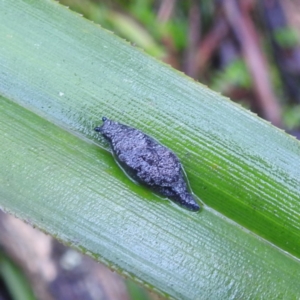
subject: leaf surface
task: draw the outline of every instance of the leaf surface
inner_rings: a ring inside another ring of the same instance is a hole
[[[290,256],[300,257],[300,144],[296,140],[211,90],[152,58],[110,33],[52,1],[1,0],[0,5],[0,144],[0,206],[7,211],[51,234],[60,240],[77,248],[120,272],[175,298],[195,299],[204,298],[218,299],[231,298],[292,298],[300,295],[299,279],[300,271],[299,260]],[[118,168],[103,139],[92,130],[100,124],[102,115],[142,130],[173,150],[180,158],[188,176],[192,189],[205,205],[200,213],[191,213],[135,184]]]

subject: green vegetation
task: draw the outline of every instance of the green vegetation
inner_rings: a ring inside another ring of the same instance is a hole
[[[300,145],[298,141],[218,94],[158,61],[105,30],[52,1],[12,1],[4,0],[0,12],[0,30],[2,40],[0,50],[0,142],[2,150],[0,154],[0,205],[2,209],[30,223],[60,240],[104,263],[114,270],[166,295],[187,299],[211,298],[216,299],[233,298],[254,299],[295,298],[300,295],[300,220]],[[192,189],[205,205],[200,213],[191,213],[155,195],[150,191],[131,182],[116,164],[104,140],[98,138],[93,128],[100,123],[103,115],[138,128],[151,135],[176,152],[185,167]],[[22,17],[26,16],[26,22],[21,22]]]

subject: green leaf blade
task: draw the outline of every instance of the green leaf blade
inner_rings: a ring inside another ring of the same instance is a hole
[[[289,299],[298,295],[299,262],[280,251],[284,250],[300,258],[300,204],[300,151],[299,142],[210,90],[151,58],[118,38],[51,1],[5,1],[0,3],[0,68],[0,93],[5,96],[0,102],[1,145],[3,150],[0,155],[1,207],[60,239],[84,251],[124,273],[128,272],[133,276],[173,297],[194,298],[201,295],[217,299],[226,297],[247,298],[281,296]],[[232,222],[206,207],[198,214],[193,214],[157,197],[143,187],[135,185],[119,170],[110,154],[96,145],[106,148],[105,142],[94,133],[93,128],[100,123],[103,115],[143,130],[171,148],[181,159],[195,194],[205,203],[230,218]],[[281,248],[280,250],[234,224],[238,223]],[[20,21],[22,16],[26,16],[26,25]]]
[[[5,165],[0,174],[2,188],[0,194],[1,203],[7,211],[50,233],[59,239],[81,249],[85,252],[121,272],[127,269],[133,278],[141,278],[144,283],[149,284],[173,297],[194,299],[201,295],[210,295],[217,299],[242,293],[254,297],[261,295],[270,297],[281,294],[295,295],[300,292],[298,282],[300,274],[300,265],[293,258],[286,255],[271,245],[246,232],[241,228],[227,219],[206,208],[199,213],[190,213],[156,197],[149,191],[135,185],[123,174],[123,180],[118,179],[119,170],[109,153],[68,133],[2,97],[0,112],[0,126],[7,133],[1,137],[0,144],[6,146],[1,156],[1,165]],[[260,277],[268,271],[268,283]],[[116,197],[115,191],[121,189],[121,197]],[[32,130],[38,125],[39,130]]]

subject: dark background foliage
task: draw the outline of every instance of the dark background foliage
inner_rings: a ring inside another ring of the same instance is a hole
[[[299,105],[300,99],[299,81],[300,71],[300,53],[298,32],[300,27],[300,10],[299,1],[264,0],[260,1],[250,0],[229,1],[223,0],[193,0],[187,1],[165,0],[133,0],[129,1],[113,0],[100,1],[80,0],[61,0],[60,2],[113,32],[153,55],[211,88],[224,94],[243,105],[267,120],[299,137],[300,111]]]

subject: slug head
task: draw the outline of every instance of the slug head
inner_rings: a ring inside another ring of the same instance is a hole
[[[96,132],[100,132],[103,136],[109,140],[111,140],[111,137],[115,135],[119,130],[120,128],[120,124],[116,122],[110,120],[105,117],[102,118],[103,123],[101,126],[93,128]]]

